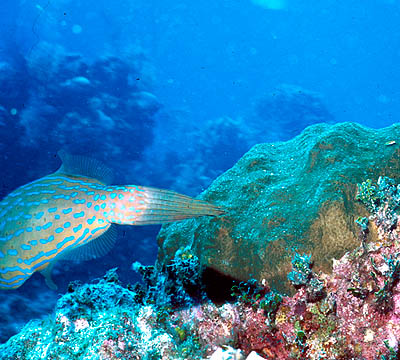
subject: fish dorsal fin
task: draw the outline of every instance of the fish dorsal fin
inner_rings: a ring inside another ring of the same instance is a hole
[[[93,178],[98,180],[104,184],[108,185],[112,183],[112,171],[108,168],[101,162],[95,159],[90,158],[84,156],[72,155],[63,150],[58,151],[58,155],[62,161],[62,165],[56,172],[74,176],[81,176]]]
[[[112,248],[115,244],[117,237],[117,229],[116,225],[111,224],[107,231],[100,236],[91,241],[86,244],[80,246],[70,251],[66,254],[62,256],[61,260],[70,260],[76,262],[80,262],[97,258],[101,257],[107,254]]]

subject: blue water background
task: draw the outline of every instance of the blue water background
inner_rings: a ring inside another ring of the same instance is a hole
[[[60,163],[55,153],[63,148],[77,154],[89,154],[106,163],[115,173],[115,183],[131,183],[169,188],[194,196],[206,188],[214,178],[230,167],[252,145],[259,142],[288,140],[311,123],[352,121],[376,128],[387,126],[398,121],[400,112],[400,15],[400,2],[393,0],[351,1],[249,0],[219,1],[139,0],[135,1],[87,0],[32,1],[3,0],[0,9],[0,193],[0,199],[18,186],[56,170]],[[71,280],[91,281],[112,267],[117,267],[124,283],[139,280],[130,269],[131,262],[153,263],[157,252],[155,239],[159,226],[138,228],[121,227],[118,244],[107,257],[79,266],[63,263],[56,267],[54,278],[63,293]],[[36,274],[18,290],[0,294],[0,341],[4,341],[30,318],[44,315],[53,308],[57,295],[46,288],[40,275]],[[90,81],[90,88],[79,82],[82,77]]]

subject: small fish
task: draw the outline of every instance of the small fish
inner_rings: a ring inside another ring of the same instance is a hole
[[[51,271],[56,261],[72,259],[80,261],[98,257],[106,254],[114,244],[116,237],[115,224],[130,225],[162,224],[206,215],[215,216],[225,213],[221,208],[205,201],[195,199],[172,191],[134,185],[110,186],[111,173],[104,165],[93,159],[70,155],[61,151],[59,155],[63,163],[59,170],[54,173],[17,188],[0,202],[0,289],[14,289],[20,287],[34,272],[39,271],[44,275],[48,286],[53,289],[57,288],[51,277]]]

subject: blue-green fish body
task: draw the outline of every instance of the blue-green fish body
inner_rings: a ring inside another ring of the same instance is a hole
[[[64,164],[57,172],[20,187],[11,193],[0,202],[0,289],[10,289],[19,288],[35,271],[41,271],[50,287],[56,288],[51,279],[51,270],[55,262],[60,259],[71,259],[84,260],[103,255],[112,247],[115,239],[114,233],[110,227],[114,224],[137,225],[165,223],[200,216],[222,214],[221,209],[207,202],[190,198],[171,191],[133,185],[125,186],[110,186],[92,177],[70,174],[70,168],[78,173],[97,173],[90,168],[95,164],[95,168],[104,174],[105,170],[96,162],[84,158],[72,157],[62,154]],[[66,166],[77,159],[81,166]]]

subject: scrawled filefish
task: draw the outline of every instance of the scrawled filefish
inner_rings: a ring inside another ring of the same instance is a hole
[[[133,185],[119,186],[106,185],[110,178],[111,172],[96,160],[71,155],[61,152],[59,155],[63,163],[58,171],[16,189],[0,202],[0,289],[15,289],[22,285],[34,272],[39,271],[45,276],[47,285],[55,290],[56,286],[51,278],[51,270],[57,260],[64,259],[86,260],[104,255],[113,245],[116,238],[116,233],[113,224],[134,225],[158,224],[171,222],[189,218],[207,215],[215,216],[224,213],[222,209],[205,201],[195,199],[171,191]]]

